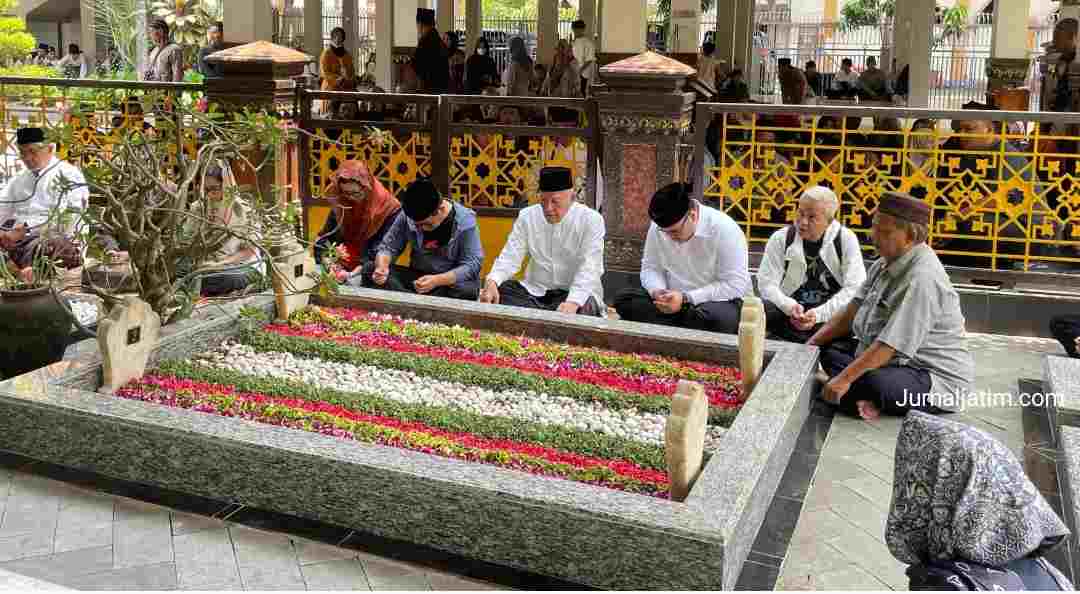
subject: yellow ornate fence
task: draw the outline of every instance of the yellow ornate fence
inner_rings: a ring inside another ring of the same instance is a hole
[[[722,208],[735,219],[759,249],[772,233],[794,220],[799,197],[809,186],[829,185],[840,199],[840,220],[859,235],[865,250],[873,249],[869,234],[872,215],[883,191],[903,191],[926,201],[932,208],[931,242],[947,264],[1001,270],[1080,269],[1080,116],[1073,114],[1039,114],[984,111],[941,111],[741,105],[698,105],[697,155],[703,166],[695,170],[699,198]]]
[[[365,161],[373,175],[395,194],[419,176],[430,176],[453,200],[491,216],[513,216],[517,209],[536,201],[538,170],[546,165],[562,165],[572,168],[581,200],[587,202],[594,194],[596,171],[594,117],[588,117],[593,103],[580,100],[400,95],[352,93],[305,92],[301,94],[301,128],[306,139],[302,145],[302,168],[306,173],[303,198],[306,205],[323,205],[330,178],[344,160],[357,159]],[[547,125],[528,125],[529,117],[543,119],[550,108],[575,110],[578,123]],[[315,117],[315,112],[331,110],[321,102],[357,105],[358,117],[349,120]],[[501,117],[502,125],[489,121]]]
[[[54,137],[61,137],[56,132],[72,122],[73,133],[57,142],[58,156],[81,167],[92,167],[109,158],[115,145],[126,141],[134,131],[139,130],[152,135],[160,118],[171,118],[169,106],[176,102],[195,103],[201,96],[203,86],[196,84],[153,83],[116,81],[28,79],[4,76],[0,81],[0,180],[6,181],[22,170],[15,143],[17,129],[27,126],[42,127]],[[191,156],[196,149],[196,130],[180,126],[183,151]]]

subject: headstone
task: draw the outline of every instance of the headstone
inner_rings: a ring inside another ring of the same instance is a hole
[[[681,380],[675,393],[672,398],[671,411],[665,427],[665,453],[671,486],[671,500],[676,501],[684,501],[702,468],[706,430],[709,408],[702,384],[696,382]]]
[[[131,380],[143,377],[150,353],[158,341],[161,326],[159,315],[153,311],[148,303],[136,297],[129,296],[125,298],[122,304],[113,308],[109,316],[99,321],[98,334],[99,347],[103,358],[103,383],[98,392],[111,394]]]
[[[315,270],[315,260],[304,248],[275,260],[272,266],[272,283],[275,292],[277,319],[281,321],[287,320],[292,313],[306,307],[309,301],[311,292],[317,284],[313,274]]]
[[[764,309],[762,302],[756,295],[744,298],[739,327],[739,360],[745,397],[749,397],[762,372],[763,364],[766,323]]]

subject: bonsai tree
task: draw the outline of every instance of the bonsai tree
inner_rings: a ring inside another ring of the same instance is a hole
[[[211,106],[205,113],[189,103],[163,94],[150,93],[126,99],[127,104],[137,100],[151,115],[152,124],[145,123],[141,112],[134,125],[124,124],[123,141],[104,148],[85,147],[80,159],[93,206],[78,214],[81,244],[100,245],[103,239],[111,239],[130,255],[132,289],[169,323],[189,315],[195,300],[190,280],[212,268],[203,266],[230,238],[237,238],[255,247],[266,262],[272,261],[274,245],[282,236],[291,234],[297,214],[294,204],[286,207],[251,186],[230,187],[223,199],[228,207],[244,207],[248,226],[239,228],[216,221],[204,197],[203,184],[208,168],[223,163],[258,174],[275,163],[273,148],[279,145],[285,131],[276,118],[264,113],[243,112],[224,115]],[[69,145],[82,126],[79,121],[90,116],[77,111],[89,107],[96,111],[112,109],[99,99],[97,104],[77,104],[59,131],[61,141]],[[113,290],[91,285],[91,290],[108,302],[117,301]],[[250,160],[256,146],[264,158],[257,162]]]

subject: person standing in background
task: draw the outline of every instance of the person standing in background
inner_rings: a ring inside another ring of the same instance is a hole
[[[220,78],[224,77],[224,64],[210,64],[205,59],[210,55],[225,48],[223,40],[223,23],[219,21],[210,25],[207,32],[208,43],[206,47],[201,48],[198,55],[197,69],[199,73],[208,78]]]
[[[468,58],[465,65],[465,89],[467,94],[481,94],[485,88],[498,86],[499,75],[495,61],[491,56],[490,43],[486,38],[482,37],[477,40],[473,55]]]
[[[581,96],[586,98],[589,94],[588,89],[597,77],[597,61],[595,41],[587,33],[586,23],[582,20],[577,20],[572,25],[574,40],[572,49],[580,71],[582,89]]]
[[[181,82],[183,78],[183,52],[180,46],[170,41],[170,28],[164,19],[155,19],[150,25],[150,33],[154,46],[149,50],[148,57],[143,73],[142,80],[150,82]]]
[[[418,92],[428,94],[444,94],[449,91],[450,79],[450,63],[448,50],[435,27],[435,13],[432,9],[418,8],[416,15],[417,34],[419,42],[413,58],[412,65],[419,82]]]

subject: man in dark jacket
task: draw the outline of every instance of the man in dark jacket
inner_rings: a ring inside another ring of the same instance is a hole
[[[210,64],[205,59],[210,55],[226,48],[223,41],[223,24],[220,22],[215,22],[207,29],[208,45],[200,49],[198,56],[198,72],[207,77],[211,77],[220,78],[224,76],[224,64]]]
[[[448,92],[449,84],[449,59],[448,50],[443,43],[439,33],[435,26],[435,13],[432,9],[418,8],[416,17],[418,37],[418,45],[413,60],[412,65],[419,81],[418,92],[426,94],[442,94]]]

